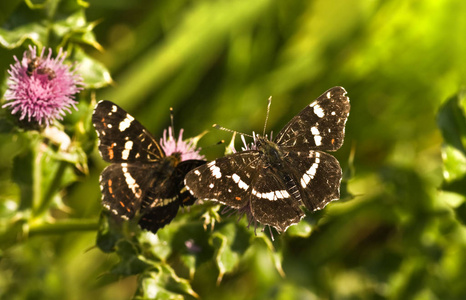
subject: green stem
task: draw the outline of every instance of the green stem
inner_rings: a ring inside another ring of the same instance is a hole
[[[31,224],[29,228],[29,236],[41,235],[56,234],[62,234],[71,232],[76,231],[96,231],[99,227],[98,220],[94,219],[66,219],[58,221],[52,223],[48,222],[44,222],[35,224]]]
[[[33,156],[31,161],[32,165],[32,189],[33,193],[32,198],[33,196],[32,203],[32,210],[35,211],[41,206],[42,200],[42,185],[43,181],[42,166],[42,156],[45,154],[41,151],[40,146],[40,141],[37,141],[33,147]]]
[[[41,202],[40,203],[38,210],[37,208],[36,216],[40,216],[44,214],[49,208],[54,196],[60,188],[61,181],[67,166],[67,162],[63,161],[60,161],[59,164],[58,168],[56,171],[53,179],[45,193]]]

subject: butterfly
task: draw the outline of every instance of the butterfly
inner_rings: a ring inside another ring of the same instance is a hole
[[[339,199],[342,171],[337,159],[323,151],[335,151],[343,145],[345,125],[350,111],[350,105],[346,90],[342,87],[333,87],[325,92],[293,118],[289,122],[278,134],[272,142],[264,135],[254,135],[254,143],[251,149],[226,156],[210,162],[187,173],[185,180],[186,187],[196,198],[216,201],[247,214],[255,221],[273,227],[279,232],[284,232],[291,225],[296,224],[305,216],[301,206],[305,206],[308,210],[313,211],[324,208],[330,201]]]
[[[138,223],[140,227],[155,233],[171,221],[175,217],[180,206],[192,205],[196,199],[185,189],[183,180],[186,174],[191,170],[206,163],[204,159],[196,159],[182,160],[182,151],[174,152],[167,156],[163,148],[147,130],[135,119],[123,109],[110,101],[102,100],[96,105],[92,117],[92,122],[96,130],[99,141],[99,150],[103,160],[112,163],[101,172],[100,181],[103,206],[114,215],[126,220],[132,219],[137,215],[141,215]]]

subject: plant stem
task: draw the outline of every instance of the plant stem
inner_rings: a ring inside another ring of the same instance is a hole
[[[58,221],[52,223],[50,222],[43,222],[35,224],[30,224],[29,231],[29,236],[42,235],[57,234],[61,234],[68,233],[74,231],[95,231],[99,228],[98,219],[66,219]]]
[[[50,203],[51,203],[55,194],[59,191],[62,178],[68,164],[64,161],[60,161],[59,164],[58,168],[55,172],[54,178],[53,179],[45,193],[43,198],[38,209],[37,208],[36,216],[40,216],[46,212],[50,207]]]

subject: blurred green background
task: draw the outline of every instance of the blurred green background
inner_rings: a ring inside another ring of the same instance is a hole
[[[277,132],[300,110],[329,88],[338,85],[346,88],[352,104],[343,147],[336,154],[345,173],[342,201],[333,202],[324,211],[309,237],[282,235],[273,243],[280,254],[285,277],[280,276],[266,250],[259,247],[246,253],[234,271],[226,274],[220,284],[216,283],[218,271],[213,263],[206,263],[197,269],[191,284],[201,299],[466,299],[466,231],[454,212],[464,201],[464,196],[441,191],[443,176],[441,152],[443,140],[436,122],[436,114],[441,105],[464,88],[466,69],[466,2],[459,0],[390,0],[382,1],[346,0],[328,1],[291,0],[202,0],[196,1],[174,0],[145,1],[91,0],[85,12],[88,21],[98,21],[93,31],[104,51],[88,47],[86,52],[109,69],[114,84],[95,90],[96,99],[108,99],[122,106],[158,137],[169,124],[169,106],[174,108],[176,129],[184,128],[186,137],[194,136],[216,124],[246,133],[262,132],[268,96],[273,96],[267,131]],[[137,284],[136,275],[107,285],[96,285],[97,279],[114,264],[116,257],[94,248],[96,231],[58,235],[37,235],[3,252],[0,263],[0,295],[14,299],[131,299]],[[66,189],[64,200],[74,218],[98,218],[101,209],[98,176],[104,164],[95,150],[90,158],[90,174]],[[11,158],[14,154],[11,139],[7,146],[1,146],[1,201],[11,200]],[[231,134],[211,129],[200,142],[210,160],[221,156],[224,150],[221,146],[212,146],[221,139],[230,140]],[[1,49],[0,67],[5,71],[17,52]],[[16,0],[9,11],[23,9],[24,4]]]

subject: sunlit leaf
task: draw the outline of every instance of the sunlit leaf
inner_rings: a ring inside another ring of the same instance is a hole
[[[199,297],[192,288],[189,282],[185,279],[179,277],[175,274],[174,270],[167,265],[164,264],[159,266],[153,271],[146,274],[140,279],[140,287],[136,295],[135,299],[184,299],[183,295],[190,295],[197,298]]]
[[[282,277],[285,277],[285,273],[282,266],[282,253],[278,252],[277,251],[269,237],[268,237],[263,234],[262,234],[258,236],[258,241],[264,243],[267,249],[271,259],[275,268]]]
[[[286,234],[292,236],[296,236],[300,237],[305,238],[309,237],[312,231],[312,226],[308,223],[304,221],[302,221],[297,224],[288,228]]]
[[[4,47],[9,49],[13,49],[19,47],[28,40],[29,40],[40,48],[44,47],[44,43],[47,39],[48,33],[45,27],[39,24],[35,23],[29,23],[17,28],[13,30],[8,31],[3,28],[0,28],[0,44]]]
[[[452,146],[448,144],[442,147],[443,170],[444,183],[442,185],[442,189],[455,192],[466,195],[466,157],[463,152]]]
[[[231,250],[231,245],[228,241],[227,237],[217,232],[212,235],[211,240],[211,244],[216,250],[215,258],[216,264],[219,270],[219,274],[217,280],[218,285],[221,281],[225,273],[230,272],[238,265],[239,259],[238,254]]]
[[[95,89],[103,87],[108,85],[112,83],[112,79],[110,74],[106,67],[101,63],[92,58],[85,53],[81,50],[77,49],[74,59],[76,59],[78,63],[77,67],[77,71],[82,77],[84,81],[85,87],[91,89],[91,88]]]

